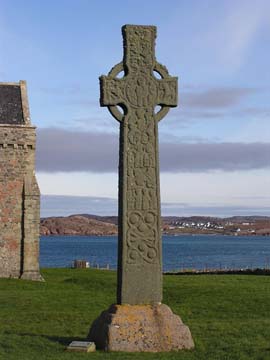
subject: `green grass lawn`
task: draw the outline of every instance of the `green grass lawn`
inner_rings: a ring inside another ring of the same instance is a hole
[[[73,340],[84,340],[93,320],[115,300],[116,276],[115,272],[95,270],[49,269],[41,271],[47,282],[43,283],[4,279],[0,279],[0,359],[32,360],[51,359],[55,360],[70,359],[172,359],[215,360],[270,359],[270,276],[236,275],[212,275],[164,276],[164,302],[172,308],[190,328],[195,342],[195,350],[169,353],[152,354],[138,353],[105,353],[100,351],[87,354],[65,352],[65,347]]]

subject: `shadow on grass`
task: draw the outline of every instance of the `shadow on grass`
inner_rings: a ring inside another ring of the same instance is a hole
[[[266,269],[257,268],[253,269],[224,269],[218,270],[220,269],[214,270],[185,270],[176,272],[172,272],[168,271],[169,272],[163,272],[163,275],[215,275],[264,275],[262,276],[270,275],[270,269]]]
[[[4,332],[5,335],[14,335],[22,337],[42,338],[43,338],[53,342],[60,344],[64,346],[68,346],[72,341],[86,341],[86,338],[76,337],[77,336],[71,337],[54,336],[38,334],[26,333],[18,333],[8,332]]]

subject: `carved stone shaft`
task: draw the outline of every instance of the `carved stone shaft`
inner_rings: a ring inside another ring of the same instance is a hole
[[[107,76],[100,76],[101,95],[100,102],[102,106],[107,106],[112,114],[120,123],[119,193],[119,230],[118,253],[118,279],[117,304],[155,304],[162,302],[162,266],[160,210],[159,162],[158,149],[158,121],[166,115],[170,107],[177,107],[177,78],[169,76],[167,69],[155,61],[155,50],[156,26],[139,26],[127,25],[122,28],[124,43],[124,60],[114,67]],[[123,78],[116,78],[122,70],[125,74]],[[155,109],[158,104],[161,108],[156,114]],[[154,71],[160,75],[159,79],[154,76]],[[123,113],[119,110],[117,106],[123,108]]]

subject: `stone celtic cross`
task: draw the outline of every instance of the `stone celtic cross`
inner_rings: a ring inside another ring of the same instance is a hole
[[[131,304],[131,305],[160,303],[162,299],[162,270],[159,175],[158,140],[158,123],[168,112],[170,108],[177,106],[177,78],[169,76],[167,69],[155,60],[155,49],[156,27],[152,26],[141,26],[125,25],[122,29],[124,41],[124,56],[123,61],[115,66],[108,75],[100,77],[101,96],[100,102],[102,106],[107,106],[111,113],[120,123],[119,195],[119,229],[118,252],[118,277],[117,300],[118,304]],[[123,71],[124,77],[116,77]],[[155,110],[159,105],[159,111]]]

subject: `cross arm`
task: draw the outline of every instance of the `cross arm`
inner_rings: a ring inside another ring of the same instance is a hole
[[[162,106],[163,105],[171,107],[176,107],[178,102],[178,78],[176,77],[168,77],[168,78],[157,80],[158,88],[158,93],[157,104]]]
[[[118,105],[123,103],[124,99],[123,95],[124,87],[124,83],[122,79],[116,79],[109,76],[101,76],[100,79],[100,88],[101,92],[100,102],[101,106],[113,106]]]

